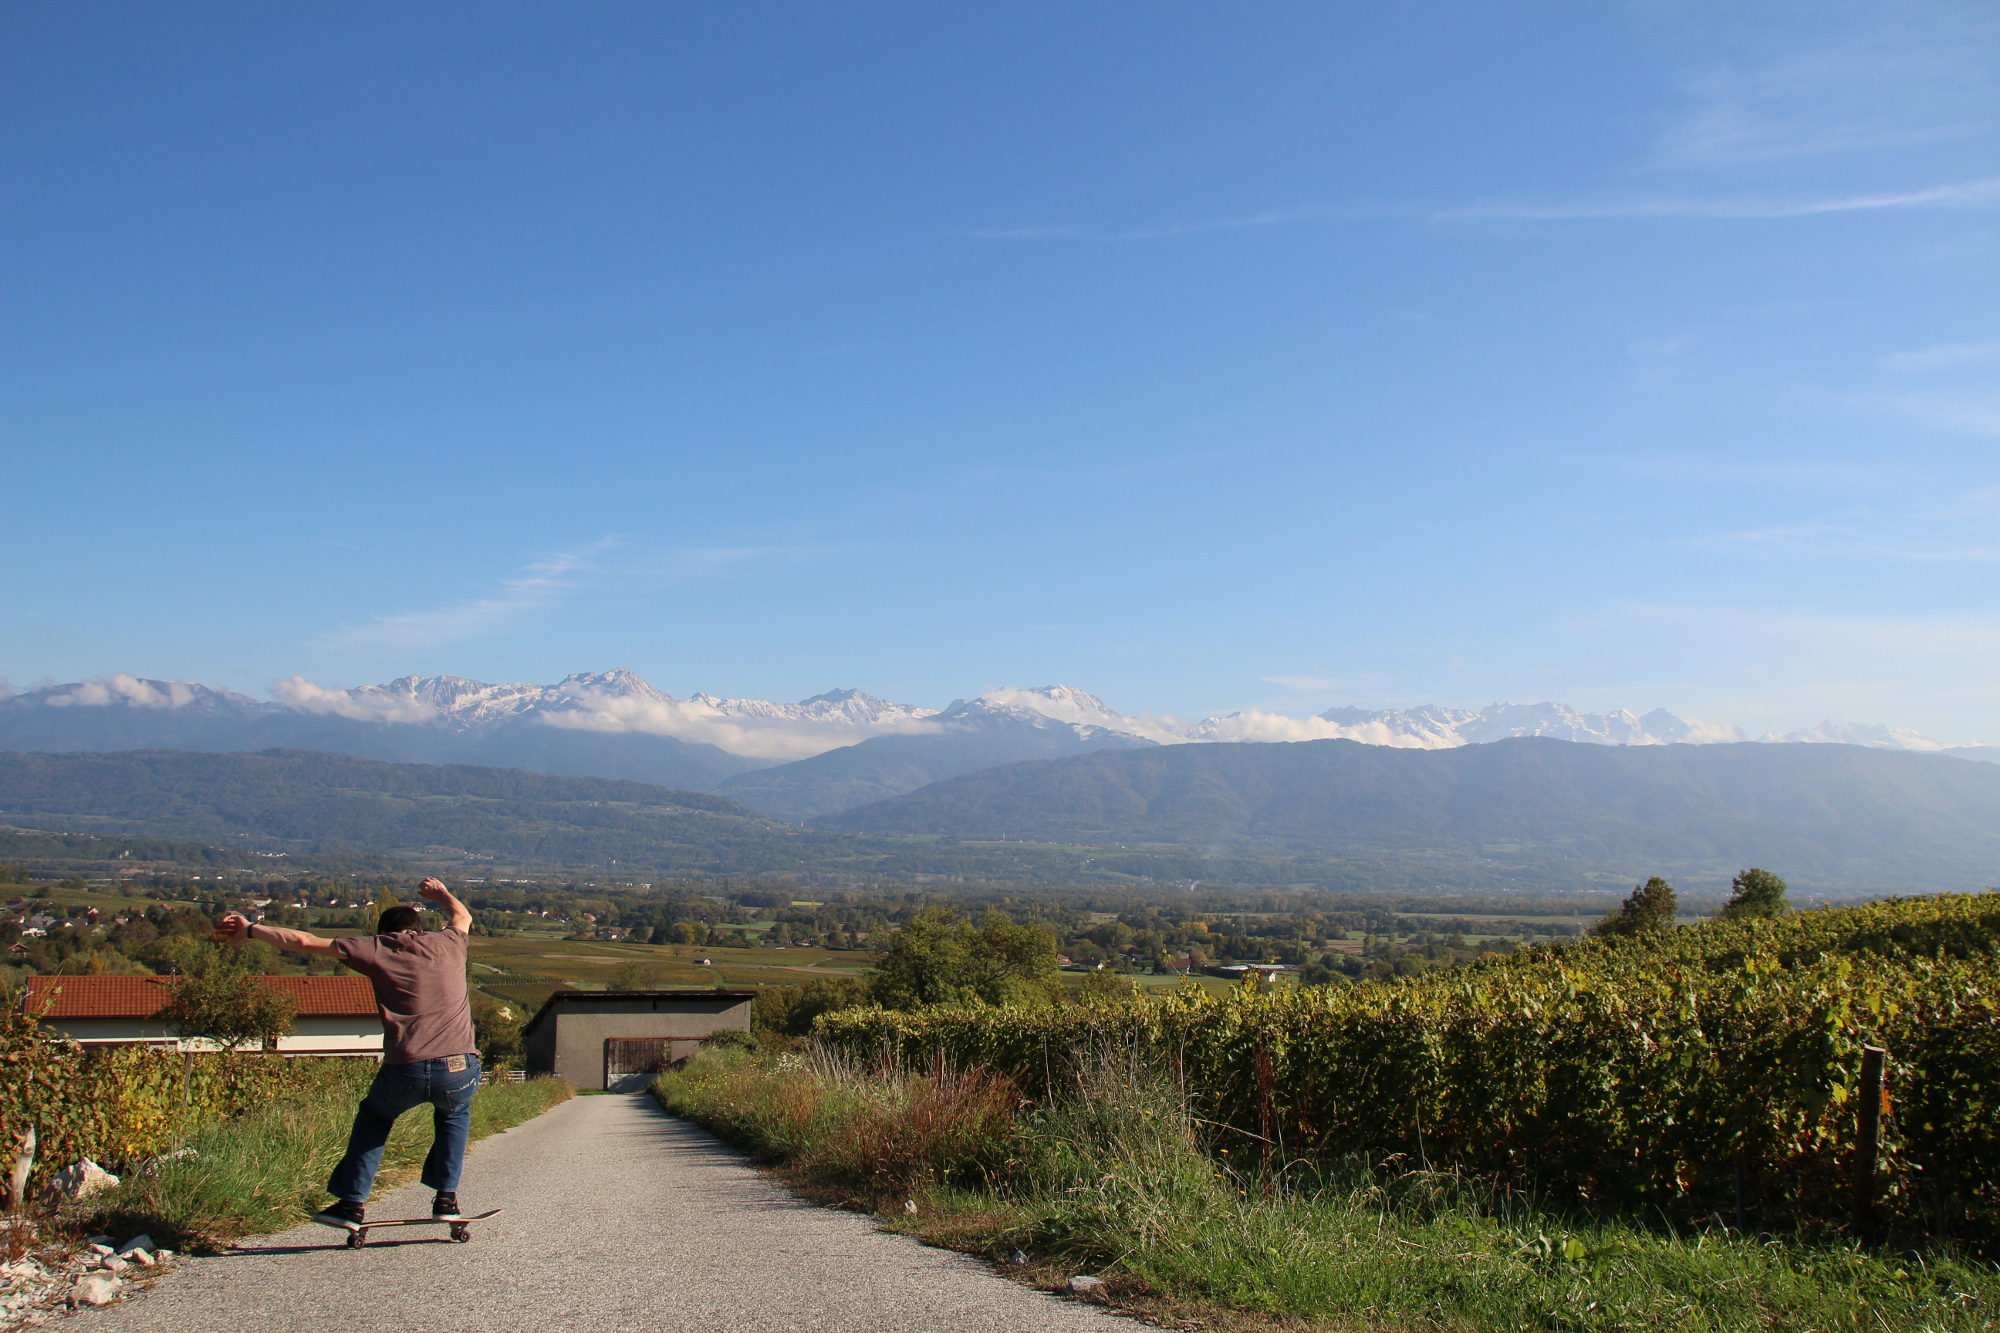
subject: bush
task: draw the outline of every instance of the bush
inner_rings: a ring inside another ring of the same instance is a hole
[[[18,1136],[32,1124],[39,1138],[33,1190],[52,1172],[86,1157],[115,1169],[167,1151],[203,1125],[276,1099],[322,1095],[328,1088],[344,1088],[351,1078],[373,1076],[373,1060],[289,1059],[273,1055],[182,1055],[136,1047],[88,1048],[53,1040],[19,1006],[6,1006],[0,1014],[0,1132]]]
[[[1288,1328],[1542,1329],[1626,1333],[1920,1329],[1989,1330],[1991,1273],[1934,1257],[1926,1262],[1748,1240],[1717,1231],[1686,1238],[1545,1207],[1528,1194],[1401,1162],[1278,1169],[1242,1134],[1207,1153],[1214,1140],[1173,1072],[1140,1048],[1112,1043],[1075,1053],[1045,1072],[1043,1097],[1030,1104],[993,1073],[859,1061],[824,1052],[762,1060],[737,1052],[703,1053],[655,1086],[663,1105],[784,1166],[792,1180],[835,1200],[874,1203],[887,1226],[999,1259],[1042,1281],[1083,1270],[1104,1276],[1120,1305],[1163,1295],[1162,1325],[1242,1328],[1261,1314]]]
[[[870,993],[868,984],[859,978],[847,977],[817,978],[802,985],[779,985],[760,988],[753,1002],[753,1028],[793,1037],[803,1037],[810,1034],[820,1014],[868,1005]]]
[[[1983,894],[1826,910],[1519,953],[1403,982],[1211,996],[1184,986],[1159,1003],[1125,1007],[1001,1008],[827,1014],[818,1024],[823,1037],[847,1052],[995,1070],[1038,1097],[1076,1049],[1127,1048],[1185,1074],[1197,1113],[1222,1135],[1257,1135],[1280,1157],[1318,1163],[1390,1157],[1471,1170],[1567,1199],[1660,1209],[1686,1220],[1733,1209],[1738,1169],[1760,1226],[1840,1226],[1850,1214],[1849,1167],[1856,1138],[1855,1076],[1864,1044],[1889,1047],[1895,1074],[1891,1114],[1884,1119],[1880,1187],[1885,1218],[1907,1233],[1942,1228],[1993,1247],[2000,1235],[2000,895]]]
[[[732,1029],[725,1029],[714,1032],[700,1040],[697,1048],[708,1050],[726,1049],[733,1050],[756,1051],[761,1047],[756,1036],[749,1032]]]
[[[872,1205],[904,1199],[926,1188],[979,1181],[1005,1160],[1005,1130],[1015,1099],[1011,1084],[990,1074],[939,1067],[923,1076],[906,1076],[896,1070],[872,1070],[838,1056],[790,1054],[766,1060],[736,1050],[703,1051],[681,1069],[661,1075],[654,1092],[667,1111],[696,1120],[767,1161],[784,1161],[813,1184]]]

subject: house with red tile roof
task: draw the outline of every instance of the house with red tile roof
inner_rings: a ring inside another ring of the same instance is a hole
[[[156,1015],[168,1002],[171,978],[152,976],[56,976],[28,977],[22,1001],[27,1012],[38,1017],[45,1031],[89,1046],[141,1045],[190,1051],[212,1049],[212,1042],[179,1039]],[[381,1056],[384,1031],[368,979],[349,974],[330,976],[261,976],[264,985],[291,995],[297,1009],[292,1032],[277,1042],[280,1053],[299,1055]]]

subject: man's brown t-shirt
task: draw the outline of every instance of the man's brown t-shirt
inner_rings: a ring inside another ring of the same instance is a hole
[[[449,928],[431,932],[407,931],[392,934],[341,938],[330,941],[337,957],[370,978],[385,1030],[384,1064],[400,1064],[475,1052],[476,1045],[466,984],[467,937]]]

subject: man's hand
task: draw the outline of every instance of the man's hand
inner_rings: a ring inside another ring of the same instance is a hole
[[[469,934],[472,918],[470,911],[450,893],[441,880],[426,877],[417,890],[422,898],[439,903],[448,913],[448,928],[463,934]]]
[[[250,921],[238,913],[230,912],[223,917],[213,938],[220,942],[228,942],[234,944],[242,944],[249,938]]]

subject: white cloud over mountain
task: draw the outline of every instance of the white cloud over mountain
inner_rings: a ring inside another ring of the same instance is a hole
[[[127,674],[35,691],[12,700],[15,707],[221,710],[240,715],[308,715],[477,735],[510,723],[538,724],[573,733],[670,737],[772,764],[799,760],[876,737],[946,735],[965,727],[1025,726],[1162,745],[1343,739],[1396,748],[1442,749],[1527,735],[1614,746],[1736,742],[1753,739],[1734,725],[1659,710],[1587,714],[1557,703],[1496,703],[1474,711],[1431,705],[1402,711],[1337,707],[1307,718],[1251,709],[1193,720],[1145,712],[1126,715],[1074,686],[1000,687],[940,710],[889,702],[852,689],[833,690],[792,704],[700,694],[676,700],[628,670],[573,674],[554,685],[494,684],[447,676],[410,676],[374,686],[332,690],[297,675],[271,684],[272,704],[189,683],[142,680]],[[1958,750],[1908,728],[1826,720],[1820,726],[1758,737],[1767,742],[1836,743],[1929,752]]]

